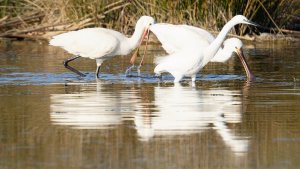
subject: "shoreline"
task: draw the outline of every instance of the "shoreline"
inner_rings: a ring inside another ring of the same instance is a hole
[[[286,35],[277,33],[278,34],[263,32],[265,33],[260,33],[260,35],[249,35],[241,36],[229,33],[228,35],[227,33],[227,37],[233,37],[238,38],[244,41],[255,42],[261,42],[270,41],[279,42],[283,41],[290,42],[300,42],[300,31],[293,31],[293,33],[287,34]],[[25,34],[12,34],[0,35],[0,41],[11,40],[17,40],[21,41],[24,40],[45,41],[49,41],[52,37],[53,36],[63,33],[67,32],[69,31],[51,31],[49,32],[32,32]],[[149,43],[159,43],[159,42],[154,36],[152,32],[149,41]],[[216,36],[219,32],[215,31],[210,31],[212,34]],[[129,37],[132,35],[126,35]]]
[[[158,23],[184,24],[191,25],[205,29],[209,31],[213,34],[217,34],[224,24],[228,22],[234,15],[241,14],[260,25],[261,27],[252,29],[252,27],[244,26],[236,26],[233,30],[237,35],[230,34],[230,36],[239,38],[243,40],[254,41],[285,40],[286,41],[299,41],[300,37],[300,14],[297,12],[300,8],[300,3],[295,1],[292,4],[287,1],[281,0],[279,4],[261,3],[254,1],[244,1],[245,4],[234,1],[217,1],[209,3],[205,1],[190,1],[186,0],[178,1],[171,1],[149,0],[144,1],[138,0],[109,0],[99,1],[92,3],[83,3],[79,1],[58,0],[56,1],[38,1],[34,4],[28,2],[18,3],[11,1],[7,1],[3,2],[3,9],[0,13],[0,38],[8,38],[21,40],[23,39],[48,40],[53,36],[65,32],[77,30],[90,27],[101,27],[115,30],[130,36],[134,30],[135,24],[139,17],[143,15],[153,16]],[[275,11],[285,11],[289,11],[280,13]],[[253,34],[252,36],[246,34]]]

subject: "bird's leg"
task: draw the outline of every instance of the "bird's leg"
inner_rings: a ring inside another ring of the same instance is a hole
[[[158,78],[159,82],[163,81],[162,80],[162,74],[158,73],[157,75],[156,73],[154,77],[157,78]]]
[[[196,75],[192,75],[191,78],[193,83],[194,82],[196,81]]]
[[[133,55],[130,60],[130,62],[132,65],[125,71],[125,75],[128,76],[130,76],[130,74],[133,68],[135,68],[135,63],[134,65],[137,56],[139,55],[139,46],[135,51]]]
[[[137,69],[138,77],[141,77],[140,72],[140,67],[139,65]]]
[[[130,60],[130,62],[132,65],[125,71],[125,75],[127,76],[131,76],[129,75],[131,72],[131,70],[136,66],[134,65],[137,55],[138,57],[139,51],[139,46],[135,51]]]
[[[85,77],[85,75],[74,68],[68,65],[68,63],[80,57],[81,56],[74,56],[68,59],[63,62],[64,67],[79,75],[80,76]]]
[[[131,70],[136,66],[134,64],[130,66],[125,72],[125,74],[127,77],[130,76]]]
[[[97,65],[96,74],[96,78],[99,78],[100,68],[101,67]]]
[[[96,78],[101,78],[99,77],[100,71],[100,67],[104,60],[100,59],[96,59],[97,68],[96,69]]]
[[[133,66],[134,64],[134,63],[138,54],[139,50],[139,46],[135,51],[130,60],[130,62]]]
[[[161,73],[157,73],[156,75],[155,73],[155,77],[161,79],[162,79],[162,77]]]

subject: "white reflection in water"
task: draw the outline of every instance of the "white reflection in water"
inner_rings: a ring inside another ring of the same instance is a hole
[[[110,111],[106,113],[107,110],[103,109],[107,104],[111,104],[113,99],[108,100],[105,96],[100,96],[96,93],[83,93],[81,94],[55,94],[50,97],[52,102],[51,109],[52,111],[50,115],[51,119],[54,124],[69,125],[75,128],[85,129],[100,128],[106,128],[111,126],[121,124],[122,120],[117,111]]]
[[[50,118],[52,123],[56,125],[64,125],[69,126],[75,129],[106,129],[114,127],[121,124],[125,120],[132,120],[136,127],[140,140],[146,141],[157,136],[164,136],[164,137],[185,135],[204,132],[213,129],[218,133],[226,145],[232,149],[232,151],[238,153],[248,151],[248,138],[235,133],[234,129],[229,128],[227,124],[241,123],[242,104],[241,91],[226,90],[221,88],[213,89],[198,89],[194,87],[183,87],[179,85],[172,87],[156,87],[150,89],[144,96],[148,97],[154,91],[154,99],[143,99],[143,89],[139,88],[124,89],[119,87],[115,91],[115,87],[98,83],[96,92],[93,86],[80,86],[82,93],[62,94],[51,94],[51,109]]]
[[[227,146],[228,146],[235,152],[246,152],[248,148],[248,139],[244,137],[236,135],[232,130],[228,128],[227,123],[241,123],[241,102],[240,93],[237,91],[232,91],[219,89],[199,90],[192,88],[177,85],[173,87],[155,87],[154,91],[155,97],[154,104],[157,110],[150,115],[145,113],[137,113],[135,117],[135,122],[138,133],[142,140],[147,140],[155,136],[161,136],[184,135],[203,132],[211,128],[215,129]]]
[[[125,93],[113,92],[102,89],[102,84],[98,82],[97,87],[97,91],[94,90],[95,86],[81,86],[82,93],[68,94],[53,94],[50,96],[51,100],[51,109],[50,118],[52,123],[58,125],[66,125],[78,129],[105,129],[114,127],[122,123],[122,115],[127,112],[132,112],[132,105],[138,99],[132,98],[132,94],[124,92]]]

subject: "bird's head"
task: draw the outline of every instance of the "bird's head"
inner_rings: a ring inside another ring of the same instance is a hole
[[[137,22],[136,26],[135,28],[137,32],[141,33],[139,38],[139,42],[137,46],[137,48],[135,52],[132,57],[132,58],[130,62],[132,63],[130,64],[134,64],[135,59],[138,53],[140,47],[145,38],[147,39],[146,44],[144,55],[145,56],[146,54],[147,46],[149,38],[150,32],[150,26],[154,24],[155,22],[154,18],[149,16],[142,16]]]
[[[225,40],[223,44],[225,49],[226,48],[227,48],[233,51],[236,51],[236,49],[242,49],[243,45],[242,41],[240,39],[236,38],[232,38]]]
[[[255,79],[255,77],[250,69],[250,68],[245,58],[242,47],[243,47],[243,44],[241,40],[237,38],[231,38],[226,40],[225,40],[223,44],[224,44],[224,48],[226,48],[231,51],[236,53],[238,56],[245,70],[247,77],[247,81],[254,81]]]
[[[142,41],[146,36],[146,35],[150,34],[149,33],[150,26],[154,24],[155,22],[154,18],[149,16],[142,16],[137,22],[136,26],[136,30],[143,30]]]
[[[149,16],[144,16],[140,17],[141,18],[137,21],[137,25],[140,25],[146,28],[148,28],[155,23],[155,21],[153,17]]]
[[[235,16],[231,19],[231,20],[237,23],[247,24],[255,26],[259,26],[259,25],[247,19],[245,16],[241,15],[237,15]]]

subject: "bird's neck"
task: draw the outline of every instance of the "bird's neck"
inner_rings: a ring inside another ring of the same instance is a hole
[[[222,50],[222,48],[219,48],[218,52],[216,54],[213,58],[214,60],[215,58],[217,62],[226,62],[232,55],[234,51],[232,48],[225,45]]]
[[[132,50],[136,48],[140,43],[142,39],[142,36],[144,32],[144,28],[138,25],[136,25],[135,30],[133,34],[129,39],[129,44]]]
[[[208,47],[205,53],[206,59],[207,57],[206,61],[207,63],[215,56],[225,39],[227,34],[233,26],[237,24],[238,23],[232,22],[234,21],[229,21],[222,29],[221,31],[216,38]]]

